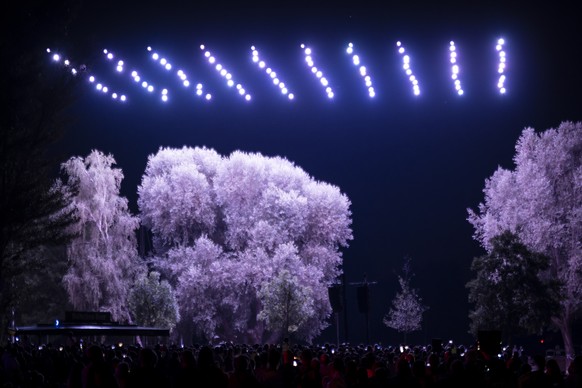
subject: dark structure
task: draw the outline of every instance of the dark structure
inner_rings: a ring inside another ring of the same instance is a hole
[[[71,311],[65,313],[65,320],[61,322],[57,320],[54,324],[39,324],[32,326],[15,326],[8,329],[9,334],[13,337],[28,335],[46,335],[55,336],[62,335],[91,336],[98,335],[121,336],[158,336],[169,337],[169,329],[150,327],[143,327],[135,325],[126,325],[111,321],[111,315],[107,312],[93,312]]]

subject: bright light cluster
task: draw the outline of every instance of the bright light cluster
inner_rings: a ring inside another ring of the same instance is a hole
[[[499,38],[497,42],[496,49],[498,53],[499,62],[498,65],[498,73],[500,74],[497,85],[500,94],[506,94],[506,89],[504,85],[505,83],[506,77],[504,73],[506,65],[506,53],[503,48],[505,42],[503,38]]]
[[[371,98],[375,97],[375,92],[370,75],[367,74],[367,70],[365,66],[361,64],[360,57],[354,51],[354,45],[350,42],[346,50],[347,54],[351,55],[353,64],[359,68],[359,73],[364,79],[366,87],[367,87],[368,93]]]
[[[136,84],[140,84],[142,88],[147,90],[149,93],[153,93],[156,89],[154,85],[142,79],[136,70],[132,70],[130,74]],[[116,70],[120,73],[124,72],[124,68],[125,62],[122,60],[118,60],[116,66]],[[168,93],[167,89],[162,89],[160,95],[161,100],[165,102],[168,101]],[[114,61],[115,55],[105,48],[103,51],[109,61]]]
[[[450,41],[449,50],[450,59],[451,67],[451,77],[454,81],[455,89],[458,95],[463,95],[464,92],[461,86],[461,82],[459,78],[459,67],[457,63],[457,54],[456,47],[454,41]]]
[[[324,78],[323,72],[316,67],[315,66],[312,56],[312,50],[308,47],[305,46],[305,44],[301,44],[301,48],[305,51],[304,52],[306,64],[310,67],[311,71],[319,80],[322,86],[326,88],[325,90],[329,99],[331,99],[334,97],[334,93],[332,89],[329,85],[329,82],[325,76]]]
[[[413,84],[413,92],[416,96],[420,95],[420,90],[418,81],[412,71],[410,64],[410,59],[409,55],[405,54],[405,49],[399,40],[396,44],[398,48],[398,53],[402,55],[403,63],[403,69],[408,77],[409,81]]]
[[[113,100],[118,100],[123,102],[127,101],[126,95],[111,91],[109,87],[101,82],[97,82],[95,77],[93,75],[89,75],[88,78],[89,82],[95,85],[95,89],[100,92],[104,94],[109,94]],[[69,59],[62,59],[61,55],[57,53],[52,53],[52,49],[46,48],[47,53],[52,54],[52,59],[54,62],[61,63],[61,61],[66,68],[70,69],[70,71],[73,76],[77,76],[79,74],[79,70],[75,67],[73,67]],[[82,69],[84,73],[84,66],[81,66],[81,71]]]
[[[152,50],[151,46],[147,46],[147,50],[152,53],[151,58],[160,64],[166,71],[171,71],[173,67],[171,63],[165,58],[161,56],[156,52]],[[180,81],[184,87],[188,88],[192,85],[186,74],[183,70],[179,69],[176,74],[180,79]],[[203,86],[202,83],[196,83],[195,93],[198,97],[202,97],[204,94]],[[212,97],[210,93],[208,93],[205,95],[206,100],[210,100]]]
[[[288,89],[285,83],[280,80],[276,72],[269,67],[267,67],[266,62],[259,57],[259,53],[255,46],[251,46],[252,56],[252,61],[257,64],[260,69],[264,69],[266,73],[272,80],[273,84],[279,87],[282,94],[287,96],[289,100],[293,100],[295,96]]]
[[[206,58],[209,64],[213,65],[215,69],[222,77],[226,79],[227,86],[232,88],[235,84],[235,82],[232,75],[222,64],[217,62],[216,58],[211,54],[211,52],[205,49],[205,45],[200,45],[200,50],[204,51],[204,55]],[[252,97],[251,96],[239,82],[235,85],[239,95],[243,97],[246,101],[250,101]]]

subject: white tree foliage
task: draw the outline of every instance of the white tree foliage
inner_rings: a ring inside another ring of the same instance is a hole
[[[303,339],[311,339],[327,326],[326,320],[331,313],[327,289],[339,276],[342,259],[340,247],[345,247],[352,238],[350,201],[336,186],[316,181],[301,169],[286,159],[236,151],[225,158],[211,149],[184,147],[180,149],[162,148],[150,157],[138,191],[142,223],[154,233],[158,258],[155,264],[175,285],[183,319],[190,319],[209,338],[219,335],[233,339],[260,339],[265,327],[257,317],[264,307],[259,296],[261,289],[278,276],[284,266],[313,292],[313,307],[298,331]]]
[[[572,322],[582,309],[582,123],[564,122],[557,128],[537,133],[531,128],[524,129],[516,144],[516,153],[514,157],[515,169],[509,170],[499,167],[493,175],[485,181],[485,201],[479,204],[479,212],[468,209],[469,215],[468,219],[475,229],[474,237],[489,253],[491,249],[491,239],[506,230],[514,232],[531,251],[543,253],[550,258],[550,270],[544,275],[563,284],[565,294],[561,304],[561,312],[551,319],[561,332],[567,354],[573,355]]]
[[[383,322],[387,327],[394,329],[405,334],[407,334],[421,329],[422,319],[422,315],[428,308],[422,304],[422,298],[418,295],[417,290],[411,287],[410,282],[410,277],[406,273],[405,276],[399,276],[398,278],[401,289],[392,301],[392,306],[389,311],[384,317]]]
[[[109,311],[113,319],[119,321],[130,321],[127,301],[128,293],[140,268],[140,262],[138,257],[135,232],[139,224],[139,219],[131,215],[128,209],[127,200],[119,195],[123,175],[121,170],[112,166],[116,163],[112,155],[106,155],[99,151],[93,150],[86,158],[74,157],[61,165],[67,176],[66,186],[74,193],[73,202],[78,220],[73,231],[78,235],[70,243],[67,250],[69,269],[63,280],[73,307],[78,310]]]

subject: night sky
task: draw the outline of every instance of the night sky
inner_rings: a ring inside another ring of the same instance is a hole
[[[88,82],[80,86],[71,114],[74,120],[61,146],[64,156],[85,156],[94,148],[113,155],[125,175],[121,193],[129,199],[132,212],[137,213],[136,192],[149,156],[163,146],[207,146],[226,156],[235,150],[287,157],[316,179],[337,185],[352,201],[354,239],[344,253],[344,269],[347,283],[360,282],[367,273],[371,285],[370,339],[387,343],[397,343],[403,336],[383,326],[382,319],[398,289],[397,276],[405,257],[412,258],[413,285],[431,309],[426,313],[422,331],[408,338],[415,342],[430,342],[434,337],[470,342],[466,283],[472,277],[469,269],[472,258],[485,253],[472,238],[473,229],[466,220],[468,207],[476,208],[483,197],[484,180],[500,165],[511,169],[515,142],[523,129],[530,126],[540,130],[558,126],[561,121],[581,121],[580,109],[582,26],[580,14],[564,6],[485,6],[438,2],[429,6],[416,2],[394,2],[381,7],[359,2],[261,4],[244,1],[245,6],[205,1],[186,6],[174,1],[150,2],[126,1],[121,9],[115,0],[85,3],[66,41],[54,43],[73,61],[85,64],[97,78],[126,93],[129,99],[124,105],[96,91]],[[137,68],[145,77],[170,90],[170,100],[164,103],[115,71],[101,52],[107,47],[131,68]],[[199,46],[204,43],[254,96],[248,103],[229,88],[205,60]],[[254,44],[297,96],[293,102],[283,97],[251,60],[250,46]],[[352,342],[365,341],[364,317],[357,311],[355,287],[348,285],[348,339]],[[300,44],[308,44],[314,51],[314,59],[334,88],[335,98],[330,101],[305,64]],[[353,42],[373,80],[377,96],[370,100],[357,70],[344,50],[348,42]],[[497,53],[494,47],[499,37],[506,39],[507,65],[506,95],[497,92]],[[458,51],[464,95],[457,97],[451,80],[447,45],[454,39]],[[180,86],[174,70],[182,68],[193,82],[202,82],[214,95],[209,103]],[[407,49],[422,95],[414,97],[395,44],[399,39]],[[175,64],[171,75],[150,59],[146,48],[149,44]],[[335,326],[323,334],[322,340],[335,340]]]

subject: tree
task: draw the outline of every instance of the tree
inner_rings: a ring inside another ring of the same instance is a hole
[[[272,331],[279,334],[277,340],[281,340],[298,331],[312,313],[313,306],[312,289],[301,285],[299,279],[291,274],[288,269],[283,269],[270,281],[265,282],[259,292],[259,298],[263,307],[258,316],[259,319],[265,322],[267,328]]]
[[[140,325],[154,327],[161,327],[173,329],[179,319],[179,310],[174,292],[167,280],[160,280],[160,273],[153,271],[146,276],[145,274],[140,275],[130,292],[128,300],[129,308],[134,322]]]
[[[72,92],[77,81],[70,74],[46,65],[46,47],[51,44],[51,40],[65,37],[75,14],[75,2],[66,0],[57,4],[35,1],[3,1],[1,14],[5,16],[0,24],[0,46],[4,60],[0,62],[0,104],[2,108],[0,119],[0,318],[2,327],[6,327],[7,310],[16,303],[21,295],[12,285],[14,276],[25,277],[28,266],[24,261],[33,256],[27,252],[64,244],[70,236],[65,232],[73,219],[67,210],[68,198],[57,188],[53,187],[54,174],[60,164],[55,156],[55,146],[66,128],[65,113],[72,100]]]
[[[156,253],[154,264],[175,287],[182,317],[190,321],[209,339],[217,335],[223,338],[258,342],[265,332],[264,322],[256,318],[265,307],[259,295],[260,290],[276,278],[285,266],[313,294],[313,307],[296,333],[297,338],[309,340],[326,328],[331,311],[327,289],[341,273],[341,247],[345,247],[351,238],[349,200],[337,187],[315,180],[286,159],[236,151],[225,158],[212,149],[184,147],[180,149],[161,148],[156,155],[150,155],[138,194],[138,204],[143,225],[151,229]]]
[[[392,302],[392,306],[389,311],[385,316],[383,320],[384,324],[388,327],[404,333],[404,342],[406,342],[407,334],[421,329],[422,314],[429,308],[422,304],[422,299],[418,294],[416,289],[412,288],[410,283],[412,276],[410,265],[410,259],[406,259],[403,268],[403,274],[398,277],[399,282],[401,289],[396,295]]]
[[[549,259],[549,269],[540,276],[560,283],[564,285],[560,311],[552,317],[552,322],[561,332],[566,353],[571,357],[574,353],[572,339],[572,324],[575,317],[582,311],[582,245],[580,239],[582,232],[582,123],[564,122],[557,128],[537,133],[531,128],[524,129],[517,142],[514,159],[515,169],[509,170],[499,167],[493,175],[485,181],[485,201],[479,204],[478,212],[468,209],[468,220],[475,228],[474,237],[487,251],[491,253],[493,238],[507,230],[516,234],[529,250],[546,255]]]
[[[559,310],[560,292],[559,285],[554,281],[542,281],[539,275],[549,268],[549,261],[546,256],[532,252],[523,244],[515,234],[507,231],[491,239],[491,251],[485,255],[474,259],[471,268],[476,273],[476,277],[466,284],[469,289],[469,301],[475,304],[475,309],[470,312],[472,334],[476,335],[479,330],[502,330],[509,341],[514,334],[537,334],[542,332],[550,322],[550,317],[556,314]]]
[[[119,195],[123,174],[121,170],[113,167],[115,160],[112,155],[106,155],[99,151],[94,150],[85,158],[73,157],[61,165],[67,176],[66,186],[75,193],[73,203],[78,221],[73,228],[76,236],[68,245],[67,253],[70,265],[63,280],[73,307],[80,310],[109,311],[114,320],[129,321],[130,317],[127,302],[128,293],[136,277],[143,268],[138,257],[135,231],[139,225],[139,219],[129,213],[127,200]]]

